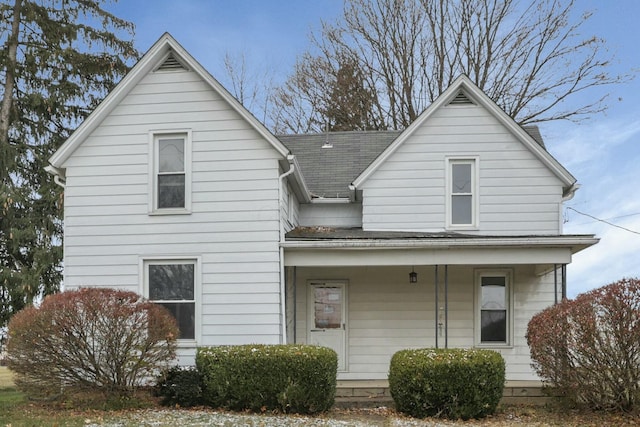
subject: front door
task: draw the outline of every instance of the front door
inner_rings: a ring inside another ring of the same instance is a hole
[[[338,355],[338,371],[347,371],[346,358],[346,287],[344,282],[336,282],[326,283],[322,283],[311,283],[309,287],[309,305],[308,310],[309,316],[308,329],[309,344],[328,347],[336,351]]]

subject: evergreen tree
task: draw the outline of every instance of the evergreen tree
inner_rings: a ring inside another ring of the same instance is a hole
[[[130,62],[139,56],[133,46],[133,24],[116,17],[102,7],[103,0],[6,0],[0,4],[0,174],[0,328],[6,325],[12,314],[41,297],[56,292],[61,285],[62,233],[62,190],[45,170],[48,159],[78,125],[128,70]]]

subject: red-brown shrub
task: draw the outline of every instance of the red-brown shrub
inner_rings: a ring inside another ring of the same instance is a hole
[[[528,325],[527,336],[534,368],[539,375],[572,403],[596,409],[611,409],[634,410],[640,408],[640,279],[624,279],[581,295],[574,300],[566,300],[541,312],[532,318]]]
[[[35,398],[52,398],[62,394],[69,395],[87,390],[102,392],[109,396],[121,396],[129,394],[174,359],[178,332],[175,320],[164,308],[143,299],[135,293],[103,288],[85,288],[77,291],[61,293],[46,297],[40,307],[29,307],[14,315],[8,326],[9,336],[7,347],[9,368],[16,373],[16,385],[29,396]]]

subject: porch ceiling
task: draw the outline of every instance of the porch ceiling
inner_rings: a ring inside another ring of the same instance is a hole
[[[591,235],[521,236],[483,236],[452,233],[441,233],[366,231],[359,229],[299,228],[287,233],[286,240],[282,245],[285,251],[285,266],[351,266],[374,265],[449,265],[566,264],[571,263],[571,255],[597,243],[598,239]]]

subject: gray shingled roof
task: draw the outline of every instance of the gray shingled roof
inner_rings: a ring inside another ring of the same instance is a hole
[[[385,148],[391,144],[401,132],[397,131],[354,131],[350,132],[334,132],[319,134],[286,135],[278,136],[281,142],[290,149],[297,159],[308,187],[312,193],[317,196],[330,198],[341,197],[349,197],[349,191],[348,187],[361,172],[383,152]],[[333,148],[321,148],[328,144]]]
[[[318,134],[281,135],[276,137],[296,156],[307,185],[314,196],[329,198],[345,198],[350,196],[348,186],[400,135],[402,131],[351,131],[349,132],[334,132]],[[526,126],[522,128],[531,135],[534,140],[544,147],[543,141],[537,126]],[[332,148],[322,148],[328,145]]]

